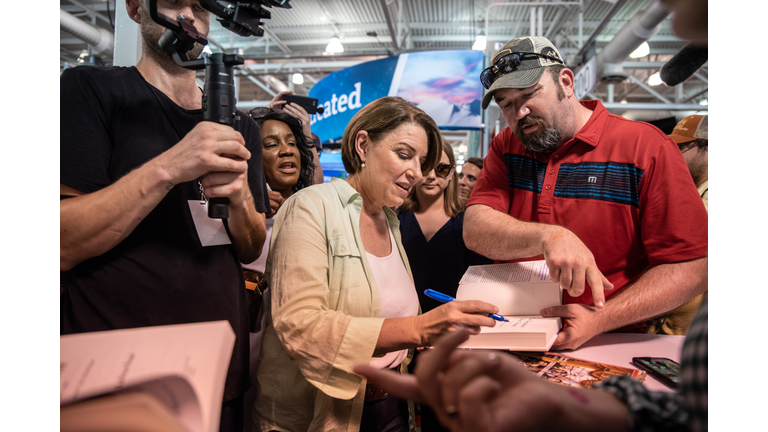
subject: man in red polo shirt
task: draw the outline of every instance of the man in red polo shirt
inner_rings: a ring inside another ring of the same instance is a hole
[[[668,312],[707,289],[707,214],[677,145],[654,126],[610,114],[599,101],[578,101],[574,93],[574,72],[564,67],[561,55],[548,39],[541,37],[521,37],[507,42],[493,59],[492,66],[481,73],[481,81],[488,90],[481,104],[485,110],[493,97],[510,126],[494,138],[465,213],[464,238],[468,248],[498,261],[546,259],[553,280],[565,288],[564,305],[541,310],[543,316],[562,316],[567,324],[556,340],[553,349],[575,349],[597,334],[621,328],[625,331],[644,331],[646,320]]]

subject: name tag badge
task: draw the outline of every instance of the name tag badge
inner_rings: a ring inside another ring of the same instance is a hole
[[[231,244],[231,241],[228,235],[221,219],[209,218],[207,214],[207,201],[193,200],[187,200],[200,242],[203,247]]]

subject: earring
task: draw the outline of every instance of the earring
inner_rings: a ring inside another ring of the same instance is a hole
[[[365,166],[365,162],[363,160],[361,167],[362,168],[366,167]]]

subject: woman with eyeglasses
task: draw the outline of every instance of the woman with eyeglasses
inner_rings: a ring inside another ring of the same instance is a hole
[[[458,179],[455,169],[455,160],[452,147],[441,137],[442,147],[440,163],[416,184],[398,211],[402,241],[410,263],[414,281],[422,312],[427,313],[443,304],[425,295],[424,290],[431,289],[455,297],[460,280],[469,265],[491,264],[493,261],[466,248],[463,239],[463,203],[458,190]],[[421,427],[423,432],[434,431],[448,431],[439,422],[436,416],[428,406],[421,406]]]
[[[391,396],[352,371],[353,367],[361,363],[405,373],[414,348],[431,345],[439,336],[461,324],[478,333],[481,326],[494,326],[494,320],[484,315],[498,311],[495,306],[479,301],[453,301],[424,314],[419,314],[419,305],[406,254],[400,241],[399,222],[391,207],[400,206],[416,183],[437,165],[441,151],[439,131],[433,120],[414,105],[399,97],[384,97],[364,106],[350,121],[342,138],[342,160],[349,177],[299,190],[285,202],[275,218],[266,271],[271,293],[258,373],[259,394],[254,405],[254,430],[327,431],[408,431],[412,404]]]

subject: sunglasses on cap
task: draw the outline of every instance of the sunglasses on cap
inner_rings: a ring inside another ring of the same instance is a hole
[[[689,142],[680,144],[680,143],[677,144],[681,152],[684,153],[689,150],[693,148],[698,146],[698,140],[694,140]]]
[[[450,174],[452,169],[454,168],[454,164],[451,164],[439,163],[434,170],[435,171],[435,175],[441,177],[441,178],[445,178]]]
[[[265,116],[269,114],[278,113],[282,113],[283,111],[277,108],[267,107],[257,107],[249,111],[249,116],[253,119],[258,119]]]
[[[485,89],[489,89],[494,82],[500,77],[506,74],[516,71],[525,57],[531,57],[531,56],[544,58],[558,63],[563,64],[563,61],[556,57],[546,55],[533,52],[512,52],[509,50],[505,50],[510,52],[497,57],[492,66],[485,69],[481,72],[480,80]]]

